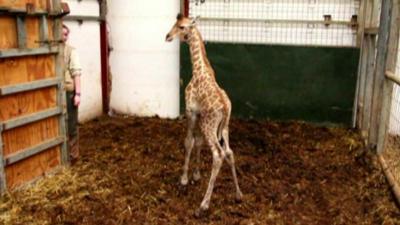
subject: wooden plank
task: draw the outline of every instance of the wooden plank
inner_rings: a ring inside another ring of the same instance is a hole
[[[29,12],[25,9],[14,8],[6,9],[2,8],[4,9],[1,11],[0,10],[0,15],[5,16],[14,16],[14,15],[30,17],[36,17],[44,15],[48,15],[48,12],[43,10],[37,10],[37,9],[33,12]]]
[[[55,147],[39,154],[31,157],[20,162],[9,166],[5,168],[7,184],[8,189],[12,189],[30,181],[43,175],[60,165],[60,147]]]
[[[28,17],[27,16],[26,21],[27,43],[27,48],[32,48],[32,49],[40,47],[39,45],[40,43],[40,18],[38,17]]]
[[[1,124],[3,124],[3,130],[9,130],[18,127],[50,117],[61,114],[62,110],[59,106],[55,108],[49,109],[44,111],[20,117],[10,120],[5,121]]]
[[[385,78],[386,56],[388,52],[388,43],[390,31],[391,17],[390,19],[392,2],[391,0],[382,0],[381,14],[380,21],[379,32],[377,44],[377,48],[376,65],[374,73],[374,79],[373,94],[371,116],[371,126],[369,130],[369,144],[372,146],[376,146],[377,144],[378,133],[380,120],[380,115],[382,107],[382,99],[383,89]]]
[[[356,98],[357,109],[355,110],[356,116],[355,121],[353,121],[358,129],[362,130],[362,126],[364,118],[365,100],[365,90],[366,86],[367,74],[366,74],[368,66],[367,61],[368,63],[368,57],[370,49],[368,47],[368,42],[366,39],[369,37],[363,37],[363,38],[360,55],[360,60],[358,73],[357,86],[358,86],[357,91],[357,100]]]
[[[378,158],[382,168],[394,195],[395,199],[396,199],[398,204],[400,204],[400,184],[398,183],[397,183],[396,179],[393,174],[390,170],[390,168],[387,164],[386,161],[382,155],[378,155],[380,156]]]
[[[377,2],[374,0],[366,0],[366,8],[365,17],[364,28],[367,27],[371,27],[372,25],[372,19],[374,15],[373,11],[374,7],[374,2]]]
[[[54,24],[53,20],[47,20],[48,28],[48,38],[49,40],[53,40],[54,42],[55,38],[54,40],[53,30]]]
[[[353,127],[356,127],[362,130],[364,115],[365,106],[364,108],[365,101],[365,90],[366,80],[367,74],[366,74],[368,66],[367,62],[368,60],[368,56],[371,50],[368,48],[369,44],[366,37],[365,32],[365,28],[370,22],[372,4],[372,0],[368,0],[364,1],[361,1],[359,12],[359,21],[360,25],[358,30],[357,45],[360,46],[360,57],[358,70],[356,91],[354,103],[353,108]]]
[[[0,39],[0,51],[6,49],[18,48],[17,29],[15,18],[3,16],[0,16],[0,28],[1,32]]]
[[[28,56],[39,55],[54,54],[58,52],[58,47],[53,47],[55,46],[47,48],[48,47],[44,47],[29,49],[9,49],[4,51],[0,51],[0,59],[5,58],[17,57]]]
[[[382,0],[373,0],[372,3],[370,23],[367,27],[379,27],[380,25],[380,19],[381,9],[383,2]]]
[[[17,0],[19,1],[11,0],[0,0],[0,4],[2,7],[9,8],[13,8],[26,9],[26,4],[29,3],[33,4],[36,9],[45,10],[47,10],[47,0]]]
[[[364,34],[365,23],[366,17],[366,13],[367,5],[366,1],[361,1],[360,4],[360,6],[358,14],[358,18],[359,24],[357,32],[357,46],[360,47],[362,46],[362,41]]]
[[[40,56],[32,56],[20,58],[0,59],[0,87],[5,86],[14,85],[36,81],[55,77],[55,61],[53,55],[42,55]]]
[[[12,154],[4,158],[4,164],[7,166],[14,164],[28,158],[43,152],[50,148],[53,148],[59,145],[64,142],[65,137],[59,137],[43,142],[38,145],[22,150],[17,153]]]
[[[361,128],[362,132],[362,136],[366,139],[367,139],[369,135],[371,115],[371,109],[373,94],[372,89],[373,91],[373,84],[374,80],[373,77],[375,66],[376,44],[376,37],[374,36],[369,36],[365,39],[367,43],[368,53],[366,65],[367,67],[365,72],[366,76],[364,92],[363,115],[363,119]]]
[[[21,93],[13,95],[5,96],[0,98],[0,115],[0,121],[4,121],[14,119],[20,117],[25,116],[52,108],[56,108],[57,104],[56,88],[54,87],[47,88],[26,92]]]
[[[61,80],[56,78],[52,78],[52,79],[41,80],[17,85],[12,85],[1,87],[0,88],[0,96],[3,96],[12,94],[16,94],[22,92],[30,91],[48,87],[55,86],[59,83],[61,82]]]
[[[360,48],[360,54],[358,70],[357,79],[357,83],[353,108],[353,119],[352,123],[353,127],[358,127],[361,131],[361,127],[363,116],[364,99],[366,74],[368,50],[366,40],[365,42],[365,37],[364,33],[366,24],[367,16],[367,11],[368,1],[361,1],[359,12],[359,16],[360,24],[358,31],[357,40],[357,44]]]
[[[394,82],[398,85],[400,85],[400,81],[399,76],[396,76],[392,71],[396,71],[396,66],[398,55],[399,42],[400,32],[400,0],[393,0],[391,16],[392,16],[390,23],[390,33],[388,43],[388,53],[386,59],[385,74],[387,78]],[[382,97],[382,104],[380,114],[379,126],[377,141],[377,152],[380,154],[384,152],[385,148],[387,132],[389,128],[390,118],[392,105],[393,91],[394,84],[388,80],[384,80],[383,86]]]
[[[31,146],[37,145],[47,140],[60,136],[58,120],[58,116],[54,116],[49,118],[28,124],[24,126],[18,127],[11,130],[3,131],[3,142],[4,146],[3,151],[4,156],[9,156],[7,155],[13,154],[23,149],[29,148]]]

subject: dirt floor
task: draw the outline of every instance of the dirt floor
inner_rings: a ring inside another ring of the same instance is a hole
[[[234,119],[231,123],[231,146],[235,153],[240,186],[244,194],[243,203],[236,203],[234,199],[235,191],[229,166],[225,163],[217,179],[208,216],[197,220],[193,215],[200,203],[205,192],[211,169],[211,156],[208,150],[203,150],[203,162],[201,168],[203,179],[198,182],[192,182],[186,187],[179,186],[179,179],[184,158],[185,120],[163,120],[156,118],[116,118],[102,117],[81,126],[81,159],[74,165],[42,180],[32,187],[4,195],[0,200],[0,224],[125,224],[230,224],[246,225],[267,224],[319,224],[400,224],[400,211],[395,202],[375,157],[365,151],[357,133],[349,129],[319,127],[304,123],[294,122],[246,121]]]

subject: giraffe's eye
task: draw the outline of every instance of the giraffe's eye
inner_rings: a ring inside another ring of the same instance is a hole
[[[184,26],[179,26],[179,29],[183,30],[184,28]]]

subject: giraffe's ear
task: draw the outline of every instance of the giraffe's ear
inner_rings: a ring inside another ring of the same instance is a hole
[[[179,13],[178,12],[176,19],[179,20],[180,20],[184,17],[183,14]]]

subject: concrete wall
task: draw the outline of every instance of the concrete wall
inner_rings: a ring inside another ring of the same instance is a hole
[[[100,46],[100,27],[98,22],[94,21],[85,21],[81,24],[77,21],[72,21],[66,20],[64,23],[71,29],[69,43],[76,48],[79,54],[83,72],[81,79],[82,91],[81,104],[79,110],[79,120],[82,122],[92,119],[102,114],[102,104],[101,81],[101,69]],[[77,0],[66,0],[69,6],[71,11],[70,15],[72,16],[76,15],[87,16],[99,16],[99,6],[97,0],[87,0],[78,2]]]
[[[180,0],[155,0],[151,1],[131,0],[113,0],[108,2],[109,6],[107,18],[110,27],[111,43],[113,50],[110,55],[110,64],[112,76],[112,89],[110,106],[112,111],[117,113],[141,116],[152,116],[157,115],[161,117],[168,117],[173,118],[179,116],[179,45],[177,41],[170,43],[165,43],[165,36],[175,21],[176,15],[179,10]]]

